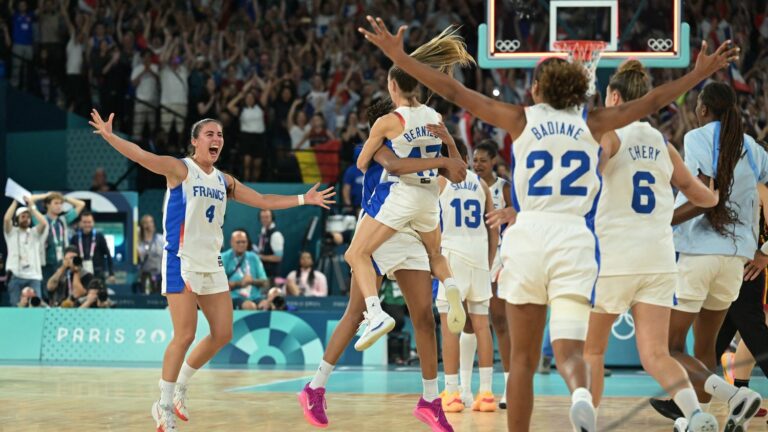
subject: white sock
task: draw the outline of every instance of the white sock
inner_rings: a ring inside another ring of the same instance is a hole
[[[314,377],[308,386],[312,389],[316,389],[320,387],[325,387],[329,377],[333,370],[335,366],[329,363],[324,360],[322,360],[316,372]]]
[[[509,372],[504,372],[504,390],[502,398],[503,401],[506,402],[506,394],[507,384],[509,376]]]
[[[377,296],[372,296],[370,297],[366,297],[365,301],[367,312],[373,316],[379,314],[382,310],[379,297]]]
[[[160,379],[159,385],[161,390],[160,399],[160,406],[173,406],[173,397],[175,389],[176,383],[174,382],[168,382]]]
[[[445,389],[447,393],[453,393],[458,392],[458,376],[459,375],[455,374],[450,375],[446,374],[445,377]]]
[[[446,278],[445,281],[443,281],[444,286],[446,287],[457,286],[457,285],[454,278],[452,277],[448,277],[450,278]]]
[[[438,379],[436,378],[428,380],[422,378],[423,390],[423,394],[422,396],[425,401],[429,402],[433,401],[439,397],[438,384]]]
[[[176,382],[180,385],[186,385],[191,378],[199,369],[192,368],[185,360],[181,368]]]
[[[679,391],[673,396],[673,400],[683,413],[686,419],[690,420],[693,413],[701,408],[698,402],[696,394],[693,388],[688,387]]]
[[[702,412],[709,412],[710,404],[711,403],[699,403],[699,405],[701,408]]]
[[[479,372],[480,382],[479,393],[492,392],[492,383],[493,367],[480,367]]]
[[[730,384],[720,377],[712,373],[706,380],[704,388],[707,393],[722,401],[727,402],[731,399],[731,397],[737,393],[738,388]]]
[[[476,335],[462,332],[460,336],[460,381],[463,393],[472,393],[472,381],[474,360],[477,347],[477,339]]]
[[[594,403],[593,402],[592,396],[588,389],[582,387],[580,388],[575,389],[571,396],[572,396],[572,403],[576,403],[574,402],[581,400],[586,400],[590,402],[590,403]]]

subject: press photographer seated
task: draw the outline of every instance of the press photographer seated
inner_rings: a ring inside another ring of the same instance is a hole
[[[90,303],[86,306],[84,302],[87,300],[88,291],[86,287],[90,287],[90,283],[93,278],[93,275],[84,271],[82,265],[82,259],[78,253],[78,249],[70,246],[66,248],[61,266],[56,271],[47,281],[47,287],[49,294],[50,306],[71,307],[89,307]],[[94,290],[93,295],[98,294]]]

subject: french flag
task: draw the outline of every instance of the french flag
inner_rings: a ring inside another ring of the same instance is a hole
[[[748,93],[752,94],[752,89],[747,83],[740,72],[732,63],[729,67],[729,74],[734,90],[738,92]]]

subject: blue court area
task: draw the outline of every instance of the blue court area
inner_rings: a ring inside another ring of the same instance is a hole
[[[327,388],[328,392],[333,393],[386,394],[399,393],[412,394],[422,392],[421,374],[418,368],[412,367],[383,370],[379,368],[343,367],[336,369],[329,380]],[[605,397],[650,397],[664,395],[663,391],[653,378],[641,371],[631,370],[619,370],[613,372],[612,376],[605,378]],[[295,392],[311,379],[315,370],[311,370],[301,377],[257,385],[228,389],[233,392],[258,393],[272,393]],[[536,375],[534,381],[534,395],[539,396],[565,396],[570,393],[561,377],[554,371],[548,375]],[[768,379],[762,376],[753,376],[750,387],[762,394],[768,394]],[[494,376],[493,389],[495,394],[503,393],[503,375],[497,372]],[[476,372],[473,378],[475,392],[480,379]],[[443,389],[443,374],[439,373],[440,388]]]

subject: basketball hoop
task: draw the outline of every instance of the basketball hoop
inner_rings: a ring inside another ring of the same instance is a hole
[[[589,85],[587,93],[587,96],[591,96],[595,93],[596,69],[602,53],[607,48],[607,43],[603,41],[579,40],[563,40],[561,41],[556,41],[552,43],[553,48],[561,52],[568,52],[568,62],[579,62],[583,65],[587,72]]]

